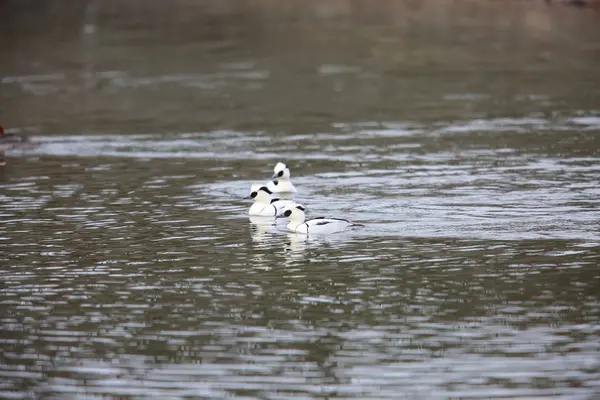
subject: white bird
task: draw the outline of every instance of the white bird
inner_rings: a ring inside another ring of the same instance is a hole
[[[247,213],[251,216],[268,216],[272,217],[281,216],[285,207],[297,204],[291,200],[283,200],[272,197],[272,192],[267,187],[258,185],[252,185],[251,189],[252,191],[249,197],[255,200]]]
[[[275,193],[296,193],[297,191],[290,179],[291,175],[290,170],[284,163],[278,162],[274,168],[274,173],[270,182],[268,182],[267,187],[270,190]]]
[[[359,224],[356,224],[344,219],[319,217],[307,220],[305,214],[305,208],[300,204],[286,205],[283,210],[283,216],[291,219],[287,226],[288,229],[293,232],[307,234],[326,234],[338,232],[346,230],[352,227],[363,226]]]

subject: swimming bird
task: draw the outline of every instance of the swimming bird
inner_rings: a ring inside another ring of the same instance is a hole
[[[282,216],[284,207],[296,204],[293,200],[285,200],[271,197],[273,193],[266,187],[262,186],[256,189],[257,185],[252,185],[251,189],[252,191],[249,197],[255,200],[247,213],[252,216],[272,216],[270,217]]]
[[[27,146],[30,146],[31,144],[28,137],[12,133],[6,133],[2,125],[0,125],[0,152],[2,152],[16,148]]]
[[[293,232],[307,234],[326,234],[338,232],[346,230],[350,228],[363,225],[353,223],[345,219],[319,217],[307,220],[305,214],[305,207],[299,204],[284,206],[283,216],[291,219],[287,226],[288,229]]]
[[[290,179],[291,175],[290,170],[284,163],[278,162],[274,168],[274,173],[270,182],[268,182],[267,187],[270,190],[275,193],[296,193],[297,191]]]

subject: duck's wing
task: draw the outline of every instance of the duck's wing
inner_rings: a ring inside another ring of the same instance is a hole
[[[338,222],[342,222],[351,224],[351,222],[345,219],[337,218],[315,217],[317,218],[312,218],[312,219],[305,222],[310,223],[314,225],[325,225]]]
[[[346,219],[340,218],[328,218],[335,221],[339,221],[349,223],[350,223],[352,222]]]

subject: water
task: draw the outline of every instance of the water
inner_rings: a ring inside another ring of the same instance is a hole
[[[0,182],[0,398],[108,398],[371,399],[522,398],[593,399],[600,394],[600,273],[597,266],[600,243],[600,129],[597,14],[590,10],[550,7],[458,9],[452,19],[427,8],[406,11],[416,19],[394,20],[392,2],[348,16],[341,1],[292,10],[259,2],[254,10],[232,2],[221,6],[178,2],[170,9],[141,8],[132,14],[125,4],[93,2],[65,13],[61,26],[42,16],[57,12],[49,6],[35,13],[4,3],[0,44],[10,50],[0,69],[1,118],[8,131],[32,133],[36,148],[7,152]],[[337,235],[306,238],[286,232],[283,220],[274,225],[246,216],[249,185],[267,179],[277,161],[287,162],[308,214],[346,217],[366,227]]]

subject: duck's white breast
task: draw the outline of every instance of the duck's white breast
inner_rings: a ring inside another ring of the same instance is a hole
[[[287,226],[289,230],[293,232],[307,234],[308,232],[308,225],[305,223],[298,224],[296,223],[290,222]]]
[[[270,190],[275,193],[293,193],[297,192],[297,191],[293,184],[289,181],[276,181],[279,183],[275,184],[274,181],[270,181],[267,186],[269,190]]]

